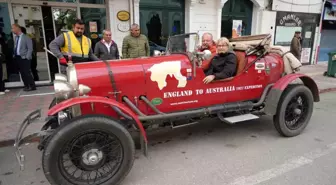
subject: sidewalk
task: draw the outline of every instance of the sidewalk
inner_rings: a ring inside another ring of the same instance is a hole
[[[36,122],[29,126],[25,133],[33,133],[40,130],[43,124],[46,114],[49,105],[53,98],[53,89],[52,85],[47,87],[38,87],[37,91],[27,93],[22,91],[22,89],[12,89],[11,92],[6,94],[7,95],[0,96],[0,147],[5,146],[12,145],[20,124],[25,118],[28,114],[35,110],[40,109],[42,110],[42,116],[40,120]],[[336,78],[328,77],[322,75],[327,70],[327,63],[316,64],[318,65],[303,66],[299,72],[306,74],[314,79],[318,85],[320,93],[331,91],[336,91]]]

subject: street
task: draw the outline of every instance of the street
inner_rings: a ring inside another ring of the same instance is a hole
[[[233,125],[227,125],[216,120],[211,121],[207,120],[202,124],[154,135],[149,138],[149,158],[144,157],[138,150],[133,168],[121,185],[125,185],[233,185],[334,185],[336,178],[336,160],[334,156],[336,152],[336,123],[336,92],[321,94],[321,102],[315,104],[314,113],[310,123],[303,133],[297,137],[289,138],[282,137],[276,132],[270,117],[263,117],[258,120],[250,121]],[[13,147],[0,148],[0,185],[48,185],[41,167],[41,153],[36,148],[36,144],[28,144],[23,151],[26,155],[26,170],[21,172],[15,158]]]

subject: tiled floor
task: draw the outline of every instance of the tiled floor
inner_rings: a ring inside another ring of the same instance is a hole
[[[23,92],[22,89],[15,89],[5,95],[0,96],[0,141],[5,140],[13,139],[16,135],[19,126],[29,113],[35,110],[40,109],[42,110],[42,119],[36,123],[31,125],[27,130],[27,133],[40,130],[41,126],[46,115],[46,111],[48,110],[48,107],[53,98],[53,94],[51,94],[50,87],[38,87],[38,91],[27,92]]]

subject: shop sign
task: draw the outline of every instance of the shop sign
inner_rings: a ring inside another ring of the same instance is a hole
[[[311,48],[302,48],[301,57],[301,63],[306,64],[308,64],[310,61]]]
[[[284,26],[301,26],[302,22],[302,21],[296,14],[292,13],[289,13],[281,17],[279,21],[279,25]]]
[[[122,10],[123,11],[119,11],[117,14],[117,18],[121,21],[128,21],[130,19],[130,15],[128,11]]]
[[[241,36],[242,30],[242,20],[233,20],[232,29],[232,38],[236,38]]]
[[[89,24],[89,28],[91,33],[94,32],[92,33],[98,32],[97,29],[97,22],[90,21]]]

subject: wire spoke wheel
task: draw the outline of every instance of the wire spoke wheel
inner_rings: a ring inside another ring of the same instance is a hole
[[[313,112],[313,108],[314,98],[312,93],[310,89],[303,85],[298,85],[289,85],[282,94],[280,99],[278,103],[276,115],[274,115],[273,119],[275,128],[282,136],[289,137],[297,136],[305,129],[309,122],[311,118]]]
[[[72,183],[76,183],[80,182],[84,184],[95,184],[104,182],[112,178],[115,174],[120,168],[123,156],[123,149],[119,140],[114,136],[108,134],[101,131],[90,131],[79,136],[74,139],[67,144],[68,147],[64,148],[61,153],[59,161],[60,168],[62,173],[67,180]]]
[[[307,116],[308,110],[308,102],[307,97],[300,93],[291,99],[286,109],[285,116],[285,123],[288,128],[292,130],[296,130],[297,129],[302,125],[304,121]]]
[[[61,125],[48,141],[42,156],[42,164],[45,175],[51,185],[86,185],[90,184],[99,185],[117,185],[127,176],[133,165],[135,152],[133,139],[128,131],[122,126],[120,122],[109,117],[101,115],[83,115],[70,120]]]

